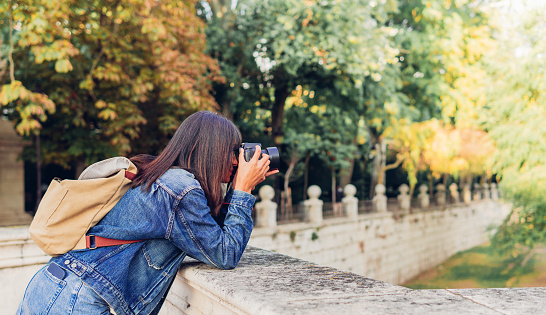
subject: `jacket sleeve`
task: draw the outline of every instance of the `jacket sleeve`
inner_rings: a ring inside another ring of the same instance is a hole
[[[192,257],[206,263],[221,269],[231,269],[236,267],[250,238],[253,226],[251,213],[255,200],[254,196],[245,192],[236,190],[229,193],[225,201],[227,208],[222,226],[213,219],[203,191],[199,188],[195,188],[187,193],[174,208],[174,222],[169,239],[178,247]]]
[[[233,196],[233,191],[234,191],[231,187],[227,192],[222,205],[217,215],[213,215],[214,220],[215,220],[220,227],[224,227],[224,222],[229,208],[230,202]]]

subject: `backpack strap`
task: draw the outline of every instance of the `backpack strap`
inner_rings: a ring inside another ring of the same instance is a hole
[[[125,173],[125,177],[130,180],[132,181],[136,176],[136,174],[132,172],[126,170]]]
[[[139,242],[144,240],[121,240],[106,238],[98,236],[92,235],[88,235],[84,238],[86,238],[86,248],[89,249],[97,249],[95,248],[110,246],[127,244]]]
[[[128,244],[143,241],[141,240],[121,240],[106,238],[98,236],[92,235],[88,235],[85,237],[86,241],[86,249],[95,249],[101,247]],[[132,181],[136,175],[135,173],[125,170],[125,177]]]

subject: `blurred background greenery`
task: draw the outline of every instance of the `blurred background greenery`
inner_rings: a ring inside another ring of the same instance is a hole
[[[308,184],[318,184],[326,194],[322,198],[335,201],[335,187],[352,183],[357,187],[359,199],[371,199],[376,183],[385,183],[389,197],[395,195],[400,184],[409,183],[412,195],[418,182],[429,185],[431,193],[437,183],[467,185],[499,183],[506,199],[514,203],[514,211],[498,231],[492,243],[512,255],[525,256],[535,244],[544,242],[546,215],[546,80],[546,9],[544,1],[486,0],[149,0],[5,0],[0,3],[0,101],[2,118],[13,121],[17,132],[29,142],[23,154],[27,169],[27,187],[29,211],[34,210],[43,188],[53,176],[75,176],[88,164],[112,156],[159,152],[182,120],[193,112],[204,109],[218,111],[237,123],[246,140],[280,147],[282,158],[281,174],[268,182],[276,188],[280,206],[303,201]]]
[[[523,255],[513,255],[509,253],[501,253],[489,244],[460,252],[441,264],[421,274],[402,285],[414,289],[447,289],[482,288],[541,287],[546,286],[546,246],[537,246],[531,251],[527,252]]]

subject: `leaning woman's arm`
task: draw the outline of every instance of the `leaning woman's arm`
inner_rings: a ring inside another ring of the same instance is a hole
[[[225,196],[224,201],[217,215],[213,215],[214,220],[215,220],[220,227],[224,227],[224,221],[228,212],[229,208],[230,201],[233,195],[233,188],[230,187],[227,192]]]
[[[195,188],[186,194],[174,208],[172,231],[169,238],[182,250],[192,257],[206,263],[222,269],[231,269],[236,267],[250,238],[253,226],[251,212],[256,198],[248,193],[236,190],[226,200],[229,204],[223,227],[220,227],[211,215],[204,193],[200,188]]]

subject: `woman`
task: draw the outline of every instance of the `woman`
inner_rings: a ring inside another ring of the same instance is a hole
[[[113,310],[117,315],[128,314],[154,314],[158,312],[182,261],[187,255],[218,268],[229,269],[236,267],[249,240],[252,229],[251,213],[255,199],[250,193],[253,188],[268,176],[279,172],[269,170],[269,160],[267,155],[259,159],[259,147],[250,162],[246,162],[242,154],[240,133],[233,123],[218,114],[202,111],[189,116],[180,126],[162,153],[157,157],[142,155],[131,158],[139,170],[133,186],[98,224],[89,230],[88,234],[114,239],[143,241],[121,245],[102,247],[92,250],[75,250],[54,258],[36,274],[29,284],[17,314],[109,314]],[[224,199],[221,184],[230,181],[234,167],[238,167],[231,186]]]

